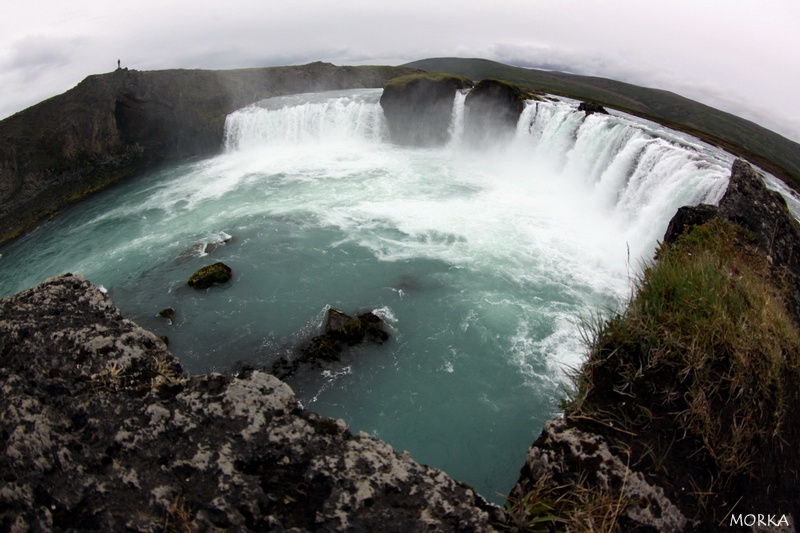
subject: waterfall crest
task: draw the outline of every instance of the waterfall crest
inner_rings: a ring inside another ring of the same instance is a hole
[[[378,100],[380,95],[373,90],[350,90],[325,93],[317,93],[271,98],[236,111],[226,118],[224,143],[226,150],[242,150],[264,146],[301,144],[327,142],[380,141],[386,137],[386,124]]]
[[[514,173],[525,175],[525,180],[560,184],[591,198],[592,204],[625,229],[626,239],[634,245],[638,258],[646,256],[660,238],[674,212],[681,206],[718,202],[725,190],[732,156],[689,136],[668,130],[648,121],[621,113],[587,115],[578,109],[578,102],[567,99],[530,100],[521,114],[512,140],[486,131],[484,146],[475,146],[464,141],[466,92],[455,91],[449,127],[450,140],[444,149],[457,159],[485,150],[515,167]],[[291,145],[324,144],[359,146],[363,143],[379,144],[388,142],[387,127],[379,101],[381,90],[352,90],[271,98],[233,113],[226,120],[225,145],[228,152]],[[503,139],[504,146],[490,146],[493,138]]]

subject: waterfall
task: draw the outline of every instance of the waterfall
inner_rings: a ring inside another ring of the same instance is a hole
[[[563,98],[541,101],[528,101],[518,121],[513,141],[501,150],[500,158],[525,166],[529,179],[547,181],[572,187],[577,195],[589,195],[594,205],[625,230],[627,239],[640,256],[647,256],[661,237],[675,211],[683,205],[718,202],[725,190],[732,156],[689,136],[668,130],[648,121],[621,113],[587,115],[577,109],[578,102]],[[225,146],[228,151],[291,145],[324,144],[363,150],[362,143],[381,144],[387,140],[387,128],[379,101],[380,90],[352,90],[287,96],[268,99],[235,112],[227,117],[225,128]],[[466,92],[455,91],[449,127],[450,141],[444,149],[455,157],[476,151],[476,146],[463,146]]]
[[[457,146],[460,144],[464,131],[465,109],[465,102],[468,91],[456,91],[453,103],[453,109],[451,115],[451,121],[448,130],[450,137],[449,145],[453,146]]]
[[[232,113],[226,118],[224,143],[226,150],[238,150],[273,145],[293,145],[325,142],[380,141],[386,137],[386,125],[378,99],[380,95],[373,90],[357,90],[278,97],[265,100]]]
[[[680,206],[704,203],[716,204],[725,192],[733,156],[687,135],[665,129],[651,122],[621,113],[587,115],[577,109],[577,103],[564,99],[555,101],[529,101],[518,122],[515,141],[517,149],[531,151],[538,171],[560,180],[580,184],[598,206],[626,230],[627,238],[644,257],[661,237],[671,218]]]

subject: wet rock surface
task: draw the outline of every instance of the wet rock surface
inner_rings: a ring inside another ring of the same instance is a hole
[[[188,378],[157,336],[124,319],[108,297],[80,276],[65,275],[0,301],[0,471],[4,472],[0,498],[0,529],[7,531],[77,530],[96,531],[285,531],[492,531],[502,513],[468,487],[365,434],[352,435],[345,424],[298,408],[291,388],[270,374],[249,371],[243,379],[214,374]]]
[[[381,344],[389,339],[389,333],[385,330],[383,319],[371,312],[360,314],[355,318],[343,312],[329,307],[323,334],[315,336],[305,345],[300,348],[298,354],[292,358],[283,356],[272,365],[271,373],[281,379],[286,379],[296,372],[300,367],[305,365],[315,368],[322,368],[323,364],[340,361],[340,356],[343,350],[343,346],[354,346],[366,340],[376,343]]]
[[[199,269],[188,278],[188,285],[198,290],[208,288],[215,284],[225,283],[231,280],[232,274],[231,268],[222,262],[218,262]]]
[[[534,96],[512,84],[502,81],[487,79],[482,80],[471,89],[465,100],[465,139],[469,142],[478,145],[505,141],[514,134],[518,120],[525,106],[525,100]]]
[[[603,106],[596,102],[592,101],[582,101],[578,107],[578,111],[583,111],[587,115],[596,113],[601,114],[608,114],[607,110]]]

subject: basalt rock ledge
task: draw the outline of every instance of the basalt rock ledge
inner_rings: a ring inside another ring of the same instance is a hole
[[[343,421],[330,419],[299,408],[291,388],[270,374],[254,372],[240,379],[216,374],[187,377],[159,338],[123,317],[108,296],[80,276],[67,274],[0,301],[0,434],[0,530],[7,531],[395,531],[493,531],[503,517],[501,510],[441,471],[414,462],[411,457],[366,434],[353,435]]]

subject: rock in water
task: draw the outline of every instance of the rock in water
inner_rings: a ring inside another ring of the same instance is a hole
[[[365,332],[360,321],[336,309],[330,308],[328,311],[328,316],[325,328],[326,336],[334,340],[342,342],[350,346],[357,344],[364,339]]]
[[[301,364],[307,364],[313,367],[321,367],[323,363],[340,361],[340,355],[343,350],[342,345],[353,346],[360,343],[366,338],[371,341],[381,344],[389,339],[389,334],[384,330],[383,320],[372,312],[364,313],[355,318],[343,312],[333,308],[328,309],[324,334],[313,337],[308,344],[300,348],[298,357],[288,358],[283,356],[273,364],[271,373],[281,379],[288,378],[298,370]]]
[[[584,101],[578,106],[578,111],[583,111],[586,115],[590,115],[594,113],[604,114],[608,114],[607,110],[603,106],[596,102],[592,101]]]
[[[385,331],[383,319],[371,312],[367,312],[358,316],[359,321],[366,337],[367,337],[374,342],[381,344],[389,339],[389,333]]]
[[[205,289],[216,283],[224,283],[230,281],[232,274],[231,268],[221,262],[218,262],[200,269],[190,276],[187,284],[197,289]]]
[[[64,275],[0,302],[0,472],[4,473],[0,490],[0,531],[379,531],[454,531],[473,532],[494,531],[503,511],[439,470],[415,463],[409,456],[364,433],[352,435],[343,421],[330,419],[300,408],[290,387],[269,374],[251,371],[242,379],[215,374],[187,378],[175,358],[153,334],[124,318],[108,297],[79,276]]]

